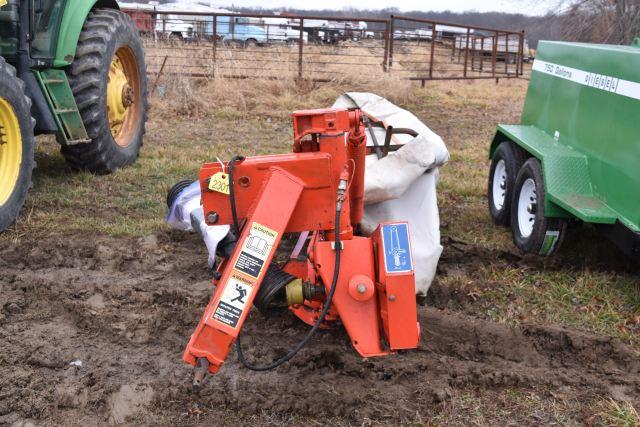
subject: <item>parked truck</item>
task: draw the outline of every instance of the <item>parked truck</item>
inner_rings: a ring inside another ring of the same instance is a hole
[[[180,19],[175,15],[158,15],[155,26],[155,33],[161,38],[172,40],[188,41],[194,38],[196,34],[194,27],[194,23]]]
[[[543,41],[539,43],[520,125],[499,125],[490,147],[491,163],[488,186],[489,214],[498,225],[510,225],[514,243],[523,251],[543,255],[553,254],[562,243],[569,220],[589,223],[612,240],[626,253],[636,259],[640,259],[640,74],[640,41],[636,40],[632,46],[620,46]]]
[[[236,44],[245,47],[260,46],[266,44],[268,41],[267,33],[265,29],[251,22],[251,19],[247,17],[228,15],[220,15],[215,17],[216,21],[216,25],[215,34],[216,38],[228,44]],[[207,34],[214,34],[213,22],[214,17],[211,16],[207,25]]]
[[[298,43],[300,39],[300,29],[294,29],[287,18],[282,18],[277,17],[273,18],[261,18],[262,27],[266,30],[267,36],[267,40],[270,42],[293,43]],[[303,31],[303,41],[305,44],[308,40],[308,34]]]

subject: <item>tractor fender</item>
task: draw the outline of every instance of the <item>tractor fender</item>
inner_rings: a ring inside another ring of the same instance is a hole
[[[116,9],[120,10],[116,0],[93,0],[89,1],[83,0],[69,0],[66,5],[65,12],[61,23],[54,64],[55,68],[65,67],[71,64],[75,56],[78,40],[84,24],[90,11],[95,7]]]

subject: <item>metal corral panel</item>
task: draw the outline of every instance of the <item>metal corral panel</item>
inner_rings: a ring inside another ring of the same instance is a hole
[[[548,199],[584,221],[599,223],[614,223],[617,219],[633,231],[640,231],[640,82],[640,49],[635,47],[556,42],[540,42],[537,57],[535,61],[520,126],[499,126],[494,145],[502,140],[512,139],[542,161]]]

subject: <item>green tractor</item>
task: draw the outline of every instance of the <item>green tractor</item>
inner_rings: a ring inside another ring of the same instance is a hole
[[[111,173],[136,161],[141,147],[145,126],[147,103],[147,83],[143,47],[134,22],[120,10],[115,0],[0,0],[0,231],[4,230],[15,221],[24,203],[31,181],[32,171],[35,165],[34,156],[35,134],[55,134],[63,155],[71,167],[99,174]]]

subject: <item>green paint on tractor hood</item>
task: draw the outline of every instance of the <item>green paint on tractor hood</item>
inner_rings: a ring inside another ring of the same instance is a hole
[[[67,0],[58,38],[58,42],[54,64],[56,68],[68,66],[73,62],[75,55],[80,33],[89,13],[93,7],[97,5],[101,7],[119,9],[116,0]]]

